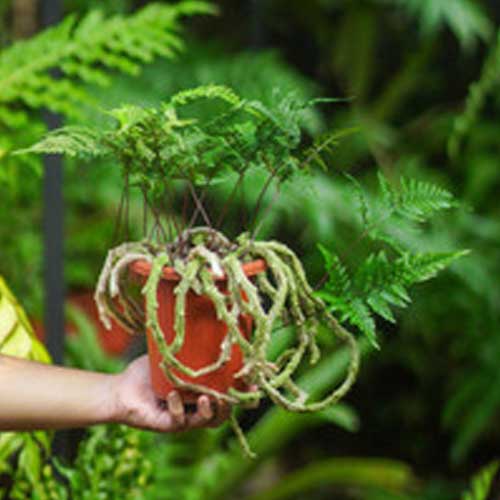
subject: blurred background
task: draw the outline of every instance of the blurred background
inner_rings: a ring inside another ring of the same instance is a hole
[[[366,250],[365,243],[353,244],[359,231],[359,205],[346,173],[353,175],[370,193],[379,170],[389,178],[403,175],[433,182],[453,192],[462,206],[439,217],[420,231],[399,235],[410,248],[433,250],[471,249],[471,254],[433,281],[415,288],[411,307],[397,314],[397,326],[382,321],[378,325],[381,349],[366,356],[357,385],[338,412],[313,421],[299,420],[264,407],[243,419],[254,440],[262,445],[258,462],[248,465],[220,437],[186,438],[196,457],[175,456],[173,445],[151,451],[153,462],[174,463],[188,478],[211,476],[193,498],[305,498],[386,498],[457,499],[475,470],[500,456],[500,205],[500,140],[500,4],[493,0],[225,0],[216,2],[218,15],[194,16],[183,22],[184,48],[173,57],[156,58],[137,75],[112,74],[111,86],[89,88],[98,105],[86,108],[84,117],[62,112],[65,123],[100,122],[102,115],[96,111],[128,102],[156,104],[181,88],[210,83],[227,83],[247,98],[259,98],[271,106],[277,92],[292,91],[305,99],[318,96],[341,97],[348,100],[309,114],[307,132],[313,137],[328,129],[356,127],[357,131],[344,139],[329,160],[330,170],[311,179],[311,190],[289,187],[266,220],[263,234],[290,243],[302,258],[313,281],[321,276],[323,264],[315,246],[318,242],[341,253],[354,268]],[[111,241],[122,187],[118,169],[64,161],[64,270],[67,302],[72,305],[68,328],[87,340],[84,346],[68,345],[68,360],[83,367],[115,367],[138,349],[128,338],[103,334],[97,324],[90,294]],[[37,140],[46,126],[37,110],[29,121],[0,129],[0,270],[43,336],[42,178],[37,159],[22,160],[7,153]],[[37,0],[0,0],[0,43],[29,38],[40,29]],[[100,9],[105,16],[128,15],[149,3],[129,0],[64,0],[62,15],[81,18],[92,9]],[[165,475],[150,498],[168,498],[157,492],[172,485],[173,479]],[[227,225],[237,230],[238,218]]]

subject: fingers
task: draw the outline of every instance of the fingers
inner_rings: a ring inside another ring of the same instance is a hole
[[[197,405],[197,411],[192,415],[188,416],[188,425],[190,428],[209,427],[216,427],[220,425],[229,417],[231,409],[228,403],[220,400],[212,401],[207,395],[203,395],[198,398]]]
[[[210,425],[215,415],[211,405],[210,399],[207,395],[203,395],[198,398],[197,403],[197,409],[195,413],[188,416],[188,424],[189,428],[195,428],[206,427]]]
[[[219,400],[214,401],[206,395],[201,395],[197,401],[196,412],[192,414],[186,414],[184,404],[181,396],[178,391],[173,391],[168,394],[166,402],[166,409],[170,416],[171,422],[169,426],[169,431],[176,432],[182,431],[194,428],[211,427],[216,427],[220,425],[230,416],[231,408],[227,402]]]
[[[167,399],[167,409],[171,416],[172,420],[173,426],[179,430],[183,428],[186,422],[186,419],[183,401],[180,395],[177,391],[173,391],[168,394]]]

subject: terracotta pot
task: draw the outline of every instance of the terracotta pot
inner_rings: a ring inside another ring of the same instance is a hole
[[[177,359],[190,368],[199,369],[215,362],[219,358],[221,345],[227,333],[227,326],[217,318],[213,303],[208,297],[199,295],[189,290],[186,299],[185,336],[183,345],[176,355]],[[226,364],[214,372],[195,378],[173,371],[176,375],[186,381],[202,385],[220,392],[226,393],[231,386],[245,391],[244,383],[233,376],[242,368],[243,358],[239,346],[233,345],[230,359]],[[174,323],[175,301],[174,290],[181,278],[173,268],[165,267],[158,288],[158,320],[167,344],[171,344],[175,337]],[[167,378],[159,365],[162,359],[152,335],[148,330],[147,339],[153,389],[158,398],[164,399],[174,388],[172,382]],[[257,260],[241,265],[245,274],[250,277],[264,271],[266,267],[265,261]],[[131,266],[132,271],[144,279],[150,274],[151,266],[147,261],[136,261]],[[249,339],[252,331],[252,319],[246,315],[241,315],[239,319],[241,332]],[[184,401],[194,403],[199,395],[186,391],[181,391]],[[224,293],[227,288],[226,277],[214,278],[218,287]]]

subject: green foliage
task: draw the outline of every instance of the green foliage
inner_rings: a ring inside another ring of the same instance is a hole
[[[422,223],[429,219],[438,211],[449,208],[455,204],[450,193],[430,183],[402,178],[399,189],[394,189],[380,173],[379,177],[380,195],[379,206],[376,217],[358,184],[355,185],[361,204],[361,212],[364,229],[361,238],[368,236],[374,241],[385,245],[395,256],[391,256],[383,249],[369,254],[354,272],[349,272],[338,255],[323,246],[319,247],[324,259],[328,280],[318,295],[327,302],[332,311],[339,313],[342,321],[346,321],[355,326],[369,338],[373,345],[377,346],[375,320],[373,315],[377,315],[394,324],[395,318],[391,308],[395,306],[406,308],[411,300],[407,290],[410,286],[431,279],[453,262],[467,253],[463,251],[443,252],[424,252],[414,253],[402,247],[400,243],[380,228],[385,224],[397,224],[399,219],[406,219],[412,222]]]
[[[451,157],[456,159],[460,149],[460,145],[480,118],[480,114],[485,105],[487,98],[491,94],[498,84],[500,80],[500,30],[497,34],[495,43],[491,46],[490,51],[483,65],[479,79],[471,84],[468,93],[465,104],[465,108],[461,114],[454,119],[453,131],[448,141],[448,151]]]
[[[301,102],[291,94],[282,98],[271,108],[257,100],[244,100],[231,89],[221,85],[208,85],[178,92],[158,109],[127,105],[107,112],[115,119],[114,129],[106,131],[94,130],[82,127],[66,127],[49,133],[43,140],[20,153],[57,153],[79,158],[112,157],[120,161],[124,178],[128,179],[152,200],[159,199],[170,190],[173,181],[185,181],[191,186],[209,186],[215,182],[226,179],[228,174],[237,173],[241,178],[250,171],[262,169],[273,179],[284,181],[297,172],[303,171],[338,142],[339,132],[330,134],[309,148],[302,147],[303,133],[303,112],[318,103],[334,101],[326,99]],[[203,113],[198,106],[209,106],[210,114]]]
[[[112,81],[107,73],[110,69],[137,75],[142,64],[150,62],[156,56],[171,57],[182,48],[182,41],[176,33],[180,16],[214,12],[213,8],[203,2],[186,1],[175,6],[152,4],[137,13],[127,17],[117,16],[107,19],[98,11],[93,11],[77,23],[72,15],[55,27],[48,29],[29,40],[18,42],[3,51],[0,56],[0,121],[9,128],[23,125],[28,118],[27,113],[13,109],[21,101],[31,109],[45,108],[68,115],[78,114],[78,106],[89,101],[89,93],[83,88],[82,83],[109,85]],[[53,67],[62,70],[63,78],[55,79],[49,72]]]
[[[472,0],[391,0],[393,3],[398,4],[407,11],[411,15],[418,19],[424,36],[437,32],[442,27],[447,27],[453,32],[464,48],[469,49],[479,41],[488,40],[492,32],[492,23],[479,3]]]
[[[118,372],[124,368],[125,364],[123,360],[112,358],[105,353],[99,343],[95,326],[89,318],[76,307],[69,306],[66,311],[68,320],[75,325],[76,335],[67,335],[65,339],[65,363],[66,365],[88,370],[101,372],[112,373]]]
[[[58,462],[55,469],[66,478],[69,484],[67,490],[70,498],[92,499],[101,497],[131,499],[144,498],[144,492],[151,477],[152,463],[143,456],[145,446],[144,439],[149,440],[153,436],[146,436],[139,431],[122,426],[96,426],[91,429],[88,438],[82,442],[73,467],[67,467]],[[66,494],[60,498],[69,498]]]
[[[499,468],[499,462],[493,462],[479,471],[472,480],[470,490],[466,492],[461,496],[462,500],[488,500],[492,483]]]
[[[124,426],[109,425],[90,428],[89,434],[81,443],[74,463],[66,466],[56,459],[49,461],[48,450],[44,450],[33,441],[27,443],[19,458],[20,464],[15,473],[13,489],[8,493],[13,500],[66,500],[70,499],[93,500],[97,498],[122,499],[143,499],[151,477],[152,464],[144,455],[145,450],[149,447],[152,436]],[[64,477],[64,482],[60,482],[60,477]]]
[[[155,56],[172,57],[184,47],[179,34],[179,21],[182,16],[214,12],[214,8],[207,3],[187,0],[176,5],[151,4],[135,14],[128,16],[117,15],[106,19],[100,11],[91,11],[79,23],[74,16],[69,16],[61,23],[44,31],[28,40],[19,41],[0,51],[0,128],[3,137],[0,146],[0,161],[10,151],[30,142],[30,136],[23,137],[22,131],[32,130],[33,120],[39,121],[32,111],[44,108],[71,117],[82,116],[82,110],[93,103],[88,85],[109,86],[111,82],[110,72],[119,72],[135,75],[139,73],[141,66],[152,61]],[[59,71],[56,78],[54,72],[55,68]]]
[[[391,493],[396,494],[411,490],[416,484],[416,480],[410,468],[404,463],[376,458],[329,458],[323,460],[319,460],[285,477],[276,485],[260,493],[250,496],[251,500],[283,500],[291,498],[299,498],[299,495],[309,495],[327,486],[331,488],[347,488],[354,486],[359,490],[363,491],[374,488],[380,489],[384,494],[383,498],[390,498]]]
[[[41,162],[35,155],[15,156],[9,153],[33,143],[45,132],[45,126],[41,119],[40,107],[60,112],[65,118],[81,115],[94,105],[101,106],[93,97],[96,88],[106,88],[108,93],[117,75],[135,73],[156,56],[173,57],[183,49],[180,30],[181,17],[199,13],[214,13],[214,7],[207,3],[187,1],[172,5],[151,4],[134,14],[105,17],[98,11],[89,12],[79,22],[74,15],[66,18],[61,24],[42,32],[28,40],[16,42],[0,50],[0,196],[5,206],[11,207],[0,215],[0,242],[2,249],[2,271],[20,294],[30,313],[40,314],[41,294],[40,280],[42,252],[40,232],[42,209],[40,203],[40,184]],[[9,221],[13,211],[18,219],[15,232],[10,230]],[[90,202],[87,194],[84,213],[88,214]],[[88,281],[89,272],[81,271],[78,276],[84,274]],[[31,282],[25,279],[26,271],[31,277]],[[75,175],[67,172],[66,181]],[[94,193],[102,193],[102,189],[97,189]]]

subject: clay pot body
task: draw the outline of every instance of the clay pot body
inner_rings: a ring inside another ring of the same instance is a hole
[[[199,369],[214,363],[220,356],[221,345],[227,333],[227,326],[221,321],[217,319],[214,305],[208,297],[199,295],[191,290],[186,297],[185,322],[185,334],[184,343],[176,355],[177,359],[190,368]],[[242,368],[243,358],[239,346],[233,344],[230,358],[226,364],[214,372],[199,377],[193,378],[174,370],[175,375],[186,381],[199,384],[226,394],[230,387],[245,391],[244,383],[233,376]],[[174,329],[175,311],[175,289],[181,277],[171,268],[165,267],[158,288],[157,296],[158,302],[158,321],[167,343],[172,344],[176,334]],[[155,394],[162,400],[174,389],[173,383],[166,377],[160,365],[162,358],[152,334],[148,330],[147,339],[152,384]],[[266,266],[262,259],[241,265],[245,273],[249,277],[264,271]],[[151,265],[145,261],[136,261],[131,266],[132,271],[145,280],[150,273]],[[252,318],[242,314],[239,319],[241,332],[249,339],[252,332]],[[199,395],[188,391],[181,390],[184,401],[194,403]],[[227,288],[226,277],[214,279],[220,291],[225,292]]]

